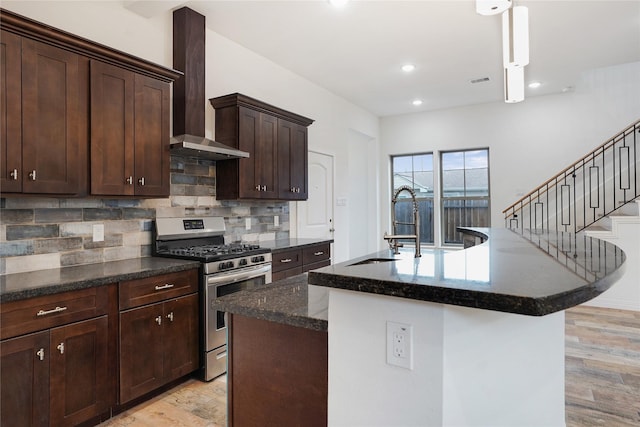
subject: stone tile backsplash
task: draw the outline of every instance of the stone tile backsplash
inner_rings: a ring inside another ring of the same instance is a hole
[[[289,202],[271,201],[219,201],[215,199],[215,162],[196,158],[171,156],[171,197],[164,199],[110,199],[29,197],[13,196],[0,198],[0,274],[7,274],[76,265],[150,256],[153,242],[153,220],[158,217],[185,216],[221,216],[225,218],[226,230],[225,238],[227,242],[235,241],[256,242],[289,237]],[[104,224],[104,241],[93,242],[93,229],[96,224]],[[247,231],[245,226],[247,217],[251,222],[251,229]],[[274,215],[279,215],[279,226],[274,226]]]

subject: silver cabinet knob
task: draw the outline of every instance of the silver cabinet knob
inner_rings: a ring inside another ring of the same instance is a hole
[[[161,316],[157,316],[155,319],[155,322],[159,325],[161,325],[162,321],[162,317]]]
[[[31,170],[33,171],[29,172],[28,176],[30,180],[35,181],[36,179],[36,170]]]
[[[44,360],[45,353],[44,348],[40,348],[36,353],[36,354],[41,362],[42,361]]]
[[[14,180],[18,180],[18,171],[17,169],[13,169],[13,170],[10,174],[10,178]]]
[[[56,348],[59,350],[60,354],[64,354],[64,350],[65,348],[64,343],[60,343]]]
[[[138,181],[141,186],[144,186],[145,184],[145,178],[143,177],[141,177]]]
[[[125,179],[127,180],[125,180],[128,185],[132,185],[133,183],[133,178],[134,177],[130,176]]]
[[[175,313],[171,312],[166,316],[172,323],[174,319],[174,314]]]

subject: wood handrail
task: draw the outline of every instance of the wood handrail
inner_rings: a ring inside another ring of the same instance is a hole
[[[608,139],[602,144],[557,174],[540,185],[507,208],[502,211],[503,215],[532,196],[533,194],[542,190],[540,194],[546,193],[548,184],[564,175],[568,171],[575,168],[576,166],[590,157],[592,157],[601,151],[603,152],[607,149],[609,145],[612,145],[624,138],[630,133],[632,133],[636,128],[640,127],[640,120],[637,120],[622,131],[616,134],[612,137]],[[522,204],[521,207],[529,203],[529,202]]]

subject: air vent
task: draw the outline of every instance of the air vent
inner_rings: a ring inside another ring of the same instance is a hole
[[[475,84],[489,81],[490,80],[489,77],[481,77],[483,78],[472,79],[470,82],[470,83]]]

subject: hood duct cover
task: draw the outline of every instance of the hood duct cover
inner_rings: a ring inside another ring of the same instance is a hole
[[[178,135],[170,139],[171,154],[219,160],[245,158],[249,157],[249,153],[245,152],[215,141],[205,138],[205,17],[186,6],[173,12],[173,69],[181,70],[185,75],[173,82],[173,132]]]
[[[199,136],[184,134],[178,136],[172,137],[170,141],[171,153],[186,156],[205,158],[211,160],[223,160],[249,157],[249,153],[235,149],[219,142]]]

